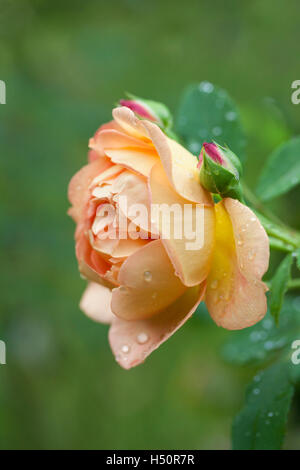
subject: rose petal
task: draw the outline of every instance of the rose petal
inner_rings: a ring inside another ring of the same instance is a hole
[[[127,149],[106,149],[105,154],[110,158],[113,163],[119,164],[126,168],[133,170],[138,173],[144,176],[149,176],[151,169],[158,161],[158,157],[155,150],[129,148]]]
[[[114,314],[121,318],[128,320],[133,320],[145,318],[152,316],[165,308],[172,303],[184,292],[186,288],[174,273],[174,269],[164,248],[161,240],[156,240],[148,243],[126,259],[121,268],[119,274],[118,281],[121,287],[113,290],[112,297],[112,310]]]
[[[152,170],[150,178],[150,187],[152,200],[152,204],[164,204],[170,208],[174,205],[179,206],[181,217],[174,218],[171,214],[170,221],[170,231],[166,216],[159,217],[158,225],[164,245],[175,268],[177,274],[185,286],[192,286],[201,283],[208,275],[214,242],[214,211],[212,207],[198,205],[199,209],[197,209],[196,205],[184,199],[174,191],[168,180],[164,170],[161,164],[157,164]],[[188,249],[191,240],[187,239],[187,235],[189,231],[195,230],[198,223],[198,228],[197,233],[202,236],[199,242],[199,248],[195,249]],[[184,217],[185,204],[188,204],[191,209],[191,218]],[[200,213],[196,213],[200,208]],[[178,232],[181,228],[181,234]],[[182,234],[181,238],[178,237]]]
[[[104,171],[100,174],[95,177],[90,184],[90,187],[93,187],[97,185],[101,186],[102,185],[107,183],[111,184],[112,182],[124,169],[121,165],[113,165],[109,167]]]
[[[260,280],[267,270],[269,265],[269,257],[270,253],[269,246],[269,240],[264,228],[257,217],[250,208],[242,204],[238,201],[227,197],[224,201],[225,207],[231,219],[234,235],[239,267],[248,279],[251,278]]]
[[[126,369],[136,366],[141,363],[156,349],[179,329],[192,315],[201,301],[203,297],[205,289],[205,282],[202,285],[187,289],[175,302],[170,305],[163,311],[151,318],[144,320],[128,321],[115,317],[112,322],[109,332],[109,341],[113,352],[119,364]]]
[[[90,163],[79,170],[72,178],[69,184],[68,192],[68,196],[72,207],[69,211],[69,213],[77,223],[83,216],[83,210],[88,200],[89,194],[89,186],[91,182],[95,177],[103,172],[112,165],[108,158],[100,158]]]
[[[117,203],[118,210],[136,226],[141,228],[146,233],[150,232],[151,228],[151,213],[149,189],[146,180],[142,177],[125,170],[119,177],[115,179],[112,189],[112,192],[117,193],[113,200]],[[157,235],[157,232],[153,226],[153,235]],[[130,231],[130,224],[127,225],[127,230]]]
[[[111,290],[105,286],[92,282],[90,282],[84,292],[81,299],[80,304],[80,309],[89,317],[93,320],[102,323],[110,324],[114,317],[110,307],[111,301]]]
[[[160,157],[161,162],[163,166],[170,183],[179,195],[190,201],[207,205],[212,207],[212,199],[210,195],[199,183],[199,171],[197,168],[198,159],[175,141],[167,137],[158,126],[148,121],[142,121],[144,126],[147,130],[150,137]]]
[[[140,139],[131,136],[125,133],[114,130],[101,130],[94,139],[95,145],[99,145],[105,151],[108,149],[134,148],[146,149],[153,150],[153,146],[152,142],[146,142]]]
[[[143,125],[144,120],[138,119],[132,111],[126,107],[118,107],[113,110],[112,114],[114,119],[118,126],[120,126],[126,134],[151,144],[148,134]]]
[[[82,267],[86,265],[93,271],[101,277],[103,277],[106,272],[110,267],[109,263],[104,260],[101,255],[94,250],[92,248],[86,234],[84,232],[79,235],[78,234],[78,238],[76,242],[76,255],[78,260],[80,273],[82,271]],[[90,279],[90,280],[94,280],[94,277]],[[87,277],[85,273],[82,273]],[[88,270],[87,274],[90,272]]]
[[[207,282],[208,284],[205,299],[208,309],[213,319],[218,325],[228,329],[240,329],[254,325],[264,317],[267,309],[266,294],[265,296],[266,286],[260,279],[268,267],[269,249],[267,236],[261,224],[251,210],[237,201],[226,199],[222,202],[217,204],[215,208],[216,214],[216,243],[211,271]]]

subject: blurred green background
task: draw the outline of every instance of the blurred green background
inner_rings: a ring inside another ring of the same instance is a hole
[[[0,0],[0,79],[7,83],[7,105],[0,105],[1,257],[1,292],[0,337],[7,345],[7,365],[0,366],[0,448],[75,448],[132,449],[136,448],[229,449],[231,419],[243,402],[245,385],[253,374],[253,370],[230,366],[223,361],[220,350],[230,333],[216,327],[204,312],[200,312],[141,366],[126,373],[115,362],[107,343],[107,327],[92,322],[79,311],[78,303],[85,284],[78,275],[73,244],[74,223],[66,214],[68,204],[66,193],[69,179],[86,161],[88,139],[100,124],[110,119],[112,106],[127,90],[138,95],[165,102],[175,113],[183,90],[190,82],[208,80],[226,89],[239,105],[248,138],[246,176],[249,184],[255,186],[260,169],[271,150],[291,136],[300,133],[300,106],[291,105],[291,82],[300,78],[299,59],[300,30],[299,23],[300,6],[298,0],[211,1],[151,0],[77,1]],[[300,228],[299,207],[300,193],[298,189],[272,206],[286,221]],[[300,448],[300,424],[293,418],[289,424],[286,448]]]

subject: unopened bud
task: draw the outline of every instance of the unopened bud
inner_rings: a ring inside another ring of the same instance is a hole
[[[199,156],[200,180],[202,186],[212,193],[218,194],[222,197],[230,197],[235,199],[242,200],[242,194],[240,182],[240,177],[242,170],[241,164],[238,158],[230,149],[222,147],[215,143],[204,143]]]

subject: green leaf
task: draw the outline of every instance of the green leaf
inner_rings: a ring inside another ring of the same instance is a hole
[[[176,128],[177,132],[181,136],[189,150],[196,155],[200,152],[203,142],[217,141],[220,145],[227,146],[242,160],[244,160],[245,154],[245,138],[238,111],[234,103],[227,93],[222,89],[215,86],[208,82],[201,82],[200,84],[192,85],[186,89],[180,104]]]
[[[298,233],[291,230],[281,225],[275,223],[268,218],[257,211],[257,210],[253,209],[266,231],[268,235],[274,237],[287,243],[288,244],[288,248],[292,251],[298,246],[300,242],[300,238]]]
[[[225,360],[233,364],[240,365],[251,365],[262,364],[273,359],[278,356],[278,353],[285,356],[291,352],[290,347],[293,341],[300,338],[300,297],[288,295],[285,298],[280,319],[279,326],[276,326],[275,321],[269,311],[263,320],[251,327],[243,330],[229,333],[229,338],[222,350],[222,355]]]
[[[240,413],[234,419],[232,431],[233,447],[234,450],[273,450],[280,449],[282,445],[285,432],[285,428],[287,417],[293,394],[294,388],[290,380],[289,368],[287,363],[279,363],[270,367],[256,375],[246,391],[246,402]]]
[[[258,183],[257,189],[257,193],[262,200],[266,201],[283,194],[287,192],[300,183],[300,136],[285,143],[272,152],[267,161]]]
[[[278,323],[279,316],[283,302],[284,297],[288,287],[288,283],[291,278],[291,269],[293,260],[293,256],[290,252],[283,260],[279,266],[271,282],[270,297],[270,310],[275,319],[276,323]]]

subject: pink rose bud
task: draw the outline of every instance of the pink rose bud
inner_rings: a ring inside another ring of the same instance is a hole
[[[144,99],[127,93],[128,99],[120,99],[120,105],[126,107],[130,109],[135,113],[138,118],[147,119],[153,121],[167,134],[171,133],[171,129],[173,122],[172,116],[170,112],[167,107],[163,104],[158,102],[153,101]]]
[[[204,152],[217,163],[218,163],[223,166],[224,166],[225,163],[221,153],[218,147],[215,143],[207,143],[205,142],[200,153],[199,158],[198,168],[200,168],[203,161],[203,154]]]
[[[135,114],[137,114],[141,117],[154,121],[157,121],[157,117],[151,114],[149,110],[143,105],[138,102],[139,101],[120,99],[120,104],[127,107],[132,110]]]
[[[222,147],[214,142],[204,142],[199,157],[198,168],[200,168],[203,162],[203,158],[204,154],[212,160],[217,164],[225,168],[231,172],[235,175],[238,180],[242,173],[242,167],[239,158],[228,148]]]
[[[229,197],[243,201],[240,183],[241,164],[238,158],[230,149],[221,147],[217,144],[212,142],[213,143],[204,143],[199,156],[198,168],[200,168],[200,181],[203,187],[212,193],[219,194],[222,198]]]

